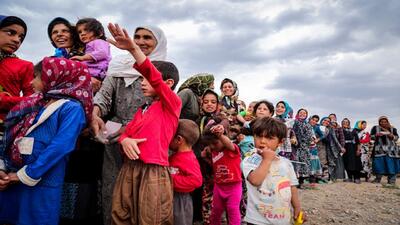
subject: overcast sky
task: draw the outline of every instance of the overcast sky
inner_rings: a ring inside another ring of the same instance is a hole
[[[56,16],[64,17],[74,23],[81,17],[95,17],[105,25],[109,22],[116,22],[125,27],[132,33],[135,27],[146,24],[157,25],[163,29],[168,39],[168,60],[176,64],[180,72],[182,81],[195,73],[206,72],[215,74],[218,91],[221,80],[226,76],[238,82],[241,98],[247,103],[254,100],[266,99],[274,103],[280,100],[286,100],[296,110],[303,106],[312,114],[326,115],[334,111],[340,120],[348,116],[354,125],[355,120],[364,119],[369,122],[369,127],[376,124],[378,116],[387,115],[394,126],[400,128],[400,1],[395,0],[321,1],[306,0],[302,1],[263,0],[259,1],[241,0],[224,1],[214,0],[166,1],[162,0],[140,1],[118,0],[109,1],[97,0],[90,3],[82,0],[22,1],[0,0],[0,14],[19,16],[25,20],[28,26],[27,37],[17,53],[19,57],[35,63],[45,56],[52,55],[54,50],[49,41],[47,34],[47,25]],[[113,54],[121,54],[113,46]]]

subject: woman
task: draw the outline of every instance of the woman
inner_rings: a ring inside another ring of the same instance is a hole
[[[74,26],[70,22],[64,18],[60,17],[55,17],[49,24],[47,29],[48,35],[52,45],[56,48],[55,51],[55,57],[61,57],[70,58],[74,56],[84,55],[84,45],[80,41],[79,37]]]
[[[360,179],[361,163],[360,154],[361,156],[360,147],[360,142],[358,138],[357,131],[350,128],[350,120],[346,118],[344,118],[341,123],[342,125],[343,130],[345,139],[345,152],[343,155],[343,160],[346,172],[347,172],[348,178],[347,182],[356,182],[354,183],[359,184],[361,183]]]
[[[178,90],[178,95],[182,101],[182,108],[181,112],[180,119],[189,119],[195,121],[199,118],[200,114],[200,99],[206,89],[214,89],[214,75],[205,73],[201,73],[193,76],[189,78],[182,84]]]
[[[295,148],[296,155],[295,155],[297,163],[295,165],[299,179],[299,184],[300,188],[303,183],[304,183],[304,179],[310,177],[311,165],[309,148],[312,140],[313,135],[313,131],[311,126],[307,120],[308,115],[308,111],[302,108],[298,110],[293,128],[295,134],[298,142]]]
[[[221,113],[225,114],[228,118],[230,122],[230,125],[233,126],[238,125],[238,123],[244,124],[246,122],[242,115],[238,113],[240,112],[239,104],[237,103],[239,94],[239,90],[236,82],[228,78],[225,78],[221,83],[220,87],[221,93],[220,105],[221,107]]]
[[[297,140],[295,134],[292,129],[294,124],[293,115],[293,110],[287,102],[283,101],[279,101],[276,105],[275,110],[275,118],[283,122],[284,122],[287,127],[288,131],[287,132],[287,136],[283,143],[278,148],[278,154],[284,157],[292,160],[294,159],[294,155],[292,151],[292,145],[296,145],[297,144]]]
[[[91,140],[86,128],[79,137],[77,147],[70,155],[70,159],[67,165],[62,198],[61,217],[60,224],[73,224],[86,223],[83,221],[101,221],[101,214],[98,212],[100,207],[98,197],[98,185],[101,179],[101,169],[103,145]],[[52,45],[56,48],[55,53],[55,57],[70,58],[74,56],[82,55],[84,49],[83,45],[80,41],[75,28],[69,21],[64,18],[58,17],[52,20],[47,27],[48,35]],[[92,85],[96,85],[92,80]]]
[[[329,175],[330,183],[334,182],[338,179],[344,179],[345,175],[343,162],[342,155],[345,151],[338,139],[335,130],[331,121],[328,117],[324,117],[321,121],[325,127],[325,133],[326,137],[323,141],[326,147],[326,152],[328,167],[328,171]],[[329,120],[329,123],[325,122]]]
[[[373,149],[372,160],[373,171],[376,176],[374,183],[380,183],[383,175],[388,175],[388,184],[395,185],[396,181],[396,176],[400,171],[400,154],[399,147],[395,144],[399,138],[397,131],[390,123],[388,117],[384,116],[380,116],[378,120],[378,125],[373,127],[371,131],[371,139],[375,141]]]
[[[60,210],[61,194],[66,164],[69,155],[74,148],[79,134],[91,117],[92,109],[92,91],[90,85],[90,76],[87,69],[83,64],[65,59],[55,58],[45,58],[35,68],[35,78],[32,84],[37,94],[32,95],[21,102],[11,110],[6,119],[6,130],[0,150],[0,154],[4,160],[10,181],[7,189],[0,192],[0,223],[25,224],[58,224]]]
[[[14,16],[6,16],[0,15],[0,138],[4,130],[3,121],[9,110],[20,101],[25,98],[19,96],[22,91],[23,96],[28,96],[34,93],[30,83],[33,79],[33,63],[20,59],[14,54],[20,47],[26,35],[27,27],[23,20]]]
[[[362,169],[361,172],[362,177],[365,177],[365,181],[368,182],[368,181],[371,176],[371,170],[370,149],[370,139],[371,141],[370,133],[365,130],[367,126],[367,122],[363,120],[359,121],[357,121],[354,126],[354,129],[356,132],[360,141],[360,145]]]
[[[103,157],[102,192],[103,223],[106,225],[111,224],[111,203],[113,190],[115,182],[122,164],[122,158],[120,152],[120,146],[117,142],[118,137],[123,131],[125,126],[130,120],[139,107],[143,106],[146,102],[141,89],[141,83],[142,79],[140,73],[133,68],[134,60],[130,54],[125,54],[113,58],[110,63],[107,75],[99,91],[95,94],[94,103],[93,119],[91,126],[94,134],[101,140],[106,143]],[[163,32],[160,28],[153,26],[142,26],[135,29],[134,40],[146,56],[152,61],[159,60],[165,60],[167,55],[167,40]],[[123,126],[118,132],[111,134],[105,139],[99,135],[106,130],[104,122],[101,117],[108,119]]]

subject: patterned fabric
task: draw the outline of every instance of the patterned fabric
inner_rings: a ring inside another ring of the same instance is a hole
[[[280,103],[284,104],[285,108],[285,112],[281,115],[276,115],[276,117],[278,117],[282,119],[294,118],[293,117],[293,110],[289,104],[285,101],[280,101],[275,105],[278,105]]]
[[[14,54],[7,54],[0,51],[0,61],[1,61],[6,58],[11,57],[18,57]],[[4,91],[0,89],[0,93],[2,91]]]
[[[232,83],[234,90],[234,92],[232,96],[227,96],[223,94],[222,94],[220,102],[223,112],[232,108],[235,109],[236,112],[238,112],[238,106],[236,101],[238,98],[239,94],[239,90],[236,82],[228,78],[225,78],[221,83],[220,89],[222,93],[222,85],[228,82]]]
[[[204,93],[210,86],[214,81],[214,75],[206,73],[199,73],[189,78],[182,84],[178,90],[178,93],[184,89],[187,88],[191,89],[197,96],[202,96]]]
[[[91,115],[93,107],[92,102],[92,93],[90,83],[90,76],[87,69],[83,64],[65,59],[45,57],[43,60],[41,79],[45,89],[40,93],[36,93],[23,100],[11,110],[6,119],[5,124],[6,130],[0,148],[0,152],[4,152],[8,148],[12,165],[12,167],[18,167],[22,166],[22,160],[20,152],[17,145],[13,141],[24,136],[33,123],[35,118],[39,112],[41,108],[45,106],[50,98],[60,99],[67,97],[76,99],[81,102],[86,115],[87,122],[91,120]]]
[[[309,148],[312,140],[313,134],[313,129],[310,124],[306,122],[306,119],[300,119],[298,113],[296,116],[296,120],[293,127],[293,132],[294,130],[297,140],[297,146],[295,147],[296,151],[296,160],[305,164],[296,164],[296,167],[298,175],[302,177],[308,177],[310,174],[311,165],[310,158],[310,153]]]

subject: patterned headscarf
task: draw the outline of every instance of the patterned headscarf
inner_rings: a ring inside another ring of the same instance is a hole
[[[366,123],[366,121],[362,120],[357,121],[354,125],[354,129],[362,130],[362,123]]]
[[[3,152],[7,149],[9,149],[10,159],[14,166],[22,166],[22,160],[20,152],[17,145],[14,142],[15,139],[24,137],[30,127],[32,126],[35,119],[41,109],[47,104],[47,100],[52,98],[57,99],[70,98],[79,100],[85,112],[87,122],[90,122],[93,108],[91,84],[90,81],[91,79],[85,64],[78,62],[62,58],[55,58],[45,57],[42,62],[42,68],[41,79],[43,83],[44,89],[42,92],[33,94],[22,101],[13,108],[11,110],[7,116],[5,122],[6,131],[0,146],[0,152]]]
[[[285,112],[281,115],[278,115],[276,116],[282,119],[289,119],[293,118],[293,110],[290,106],[286,101],[279,101],[276,105],[276,106],[280,103],[284,104],[285,108]]]
[[[206,73],[199,73],[189,78],[182,84],[178,90],[178,93],[184,89],[188,88],[193,91],[196,95],[200,97],[201,96],[204,94],[205,90],[209,89],[211,84],[214,82],[214,75]]]

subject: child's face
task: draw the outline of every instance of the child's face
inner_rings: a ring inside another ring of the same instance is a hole
[[[218,101],[215,95],[211,94],[207,94],[203,97],[202,102],[202,108],[204,112],[208,113],[212,113],[216,111],[217,110],[218,102]]]
[[[144,96],[147,97],[152,97],[156,96],[156,93],[154,89],[150,84],[147,79],[143,77],[142,83],[141,84],[141,88]]]
[[[51,32],[51,39],[54,43],[57,48],[69,48],[73,45],[72,41],[71,32],[69,28],[64,24],[58,24],[54,26]]]
[[[223,143],[218,139],[214,139],[212,140],[211,140],[208,146],[209,146],[211,150],[221,152],[219,151],[223,151],[224,147]]]
[[[0,50],[5,53],[10,54],[11,54],[18,50],[25,36],[25,32],[23,27],[19,25],[15,24],[12,25],[8,26],[7,26],[0,29]]]
[[[33,89],[36,93],[42,92],[44,89],[44,85],[40,77],[41,76],[35,76],[35,78],[31,81],[31,85]]]
[[[282,140],[280,140],[276,137],[269,138],[260,136],[254,135],[254,143],[256,148],[261,150],[268,149],[275,151],[282,142]]]
[[[343,120],[342,123],[342,127],[345,128],[349,128],[350,126],[350,122],[347,120]]]
[[[89,31],[87,28],[86,24],[80,24],[82,25],[78,25],[77,30],[79,37],[82,42],[82,43],[86,44],[96,39],[96,37],[93,31]]]
[[[222,87],[222,91],[225,96],[232,96],[234,93],[234,88],[232,83],[228,82],[224,83]]]
[[[330,119],[326,118],[322,121],[322,125],[327,127],[327,125],[328,127],[330,123]]]
[[[314,117],[315,118],[311,118],[309,122],[311,126],[315,126],[318,122],[318,119]]]
[[[362,122],[361,127],[362,130],[366,129],[367,125],[367,123],[363,123]]]
[[[336,116],[334,115],[329,115],[329,120],[330,118],[331,122],[336,122],[337,120]]]
[[[247,112],[252,113],[254,109],[254,107],[256,104],[257,103],[253,102],[251,103],[250,103],[248,107]]]
[[[261,103],[256,110],[256,117],[258,118],[267,117],[271,117],[272,115],[268,108],[266,104],[262,103]]]
[[[284,104],[282,103],[278,103],[276,107],[276,113],[277,115],[281,115],[285,113],[284,112],[286,111],[286,108]]]
[[[157,45],[157,41],[153,34],[149,30],[143,29],[138,29],[134,35],[134,40],[141,50],[146,56],[150,55],[156,47]]]

